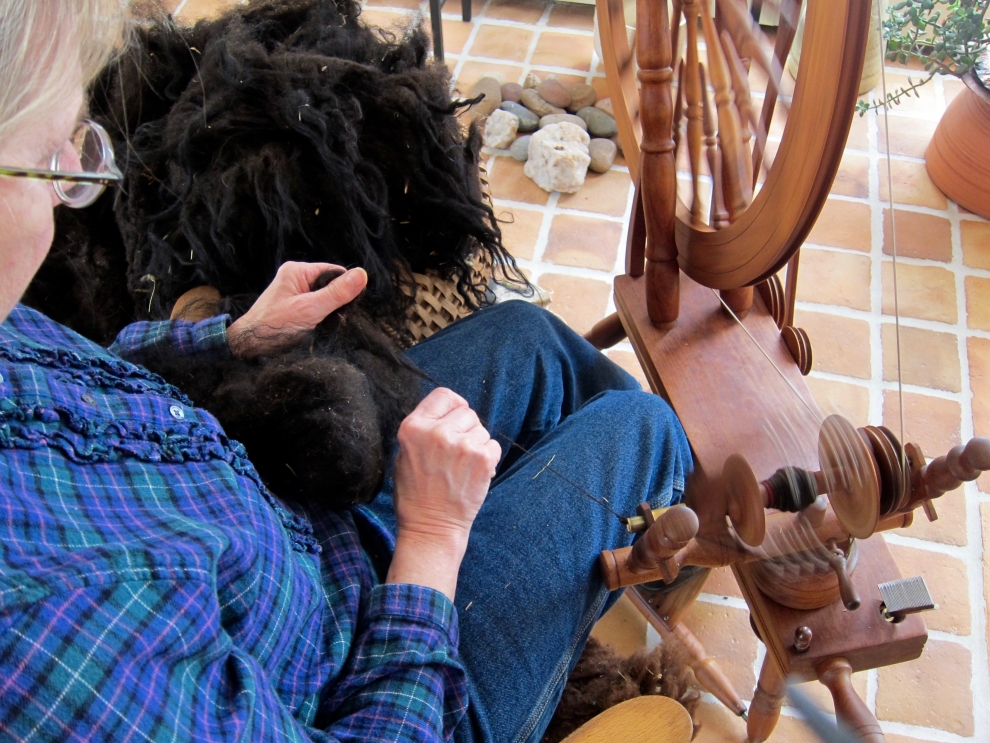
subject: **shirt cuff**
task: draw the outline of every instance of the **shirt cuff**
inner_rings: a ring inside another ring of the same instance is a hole
[[[459,637],[456,608],[447,596],[432,588],[412,584],[394,583],[379,584],[371,590],[366,610],[366,620],[372,622],[380,618],[393,618],[423,625],[431,625],[446,634],[453,648],[457,648]]]

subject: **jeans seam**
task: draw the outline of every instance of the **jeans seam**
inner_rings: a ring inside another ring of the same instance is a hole
[[[530,717],[519,734],[515,738],[516,743],[527,740],[534,730],[537,723],[543,717],[550,702],[551,691],[557,688],[572,659],[577,651],[579,644],[591,625],[595,622],[602,607],[607,599],[609,591],[603,587],[592,609],[587,613],[568,655],[558,665],[551,682],[547,684]]]

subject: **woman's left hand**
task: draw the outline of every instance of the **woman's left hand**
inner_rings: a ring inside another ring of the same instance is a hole
[[[274,353],[294,346],[330,314],[355,299],[367,285],[368,277],[363,268],[353,268],[340,275],[322,289],[311,291],[310,287],[319,275],[330,270],[344,270],[339,266],[323,263],[286,262],[280,266],[275,278],[247,312],[227,329],[229,345],[234,356],[244,358]]]

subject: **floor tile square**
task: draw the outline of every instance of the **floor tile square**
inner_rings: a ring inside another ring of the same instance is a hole
[[[579,333],[585,333],[604,317],[611,294],[612,288],[609,282],[544,272],[537,280],[538,285],[552,293],[551,310],[560,317],[573,329]]]
[[[823,304],[835,305],[868,311],[870,307],[870,286],[871,262],[867,256],[836,251],[828,251],[809,248],[802,249],[798,278],[798,300]]]
[[[531,60],[532,64],[538,66],[550,66],[585,71],[589,70],[593,51],[593,41],[591,37],[565,33],[546,31],[541,34]]]
[[[900,261],[897,265],[897,282],[899,311],[902,316],[954,324],[957,320],[956,295],[954,275],[950,270],[935,266],[908,264]],[[893,269],[893,261],[884,261],[882,267],[882,310],[885,315],[894,315]]]
[[[990,330],[990,279],[972,276],[966,276],[965,282],[967,317],[967,325],[971,328],[981,330]]]
[[[546,25],[553,28],[566,28],[587,31],[592,31],[594,27],[595,6],[563,2],[554,2]]]
[[[611,271],[615,266],[623,226],[617,222],[565,214],[557,214],[553,219],[544,256],[546,260],[559,265],[586,267],[603,271]]]
[[[814,376],[808,376],[805,380],[822,414],[826,416],[834,414],[841,415],[858,427],[869,423],[870,395],[868,387],[839,381],[822,379]]]
[[[578,192],[571,194],[561,194],[557,204],[560,208],[580,210],[618,217],[625,216],[632,184],[629,173],[612,170],[601,174],[588,172],[585,183]]]
[[[929,639],[920,660],[879,668],[878,688],[876,700],[877,716],[881,722],[885,720],[945,730],[964,736],[972,736],[974,727],[972,694],[970,690],[972,671],[972,660],[970,652],[956,643]]]
[[[531,31],[518,28],[489,24],[482,24],[477,27],[477,31],[468,51],[470,56],[497,59],[509,62],[523,62],[528,54],[530,43],[534,35]]]
[[[891,114],[885,127],[883,115],[878,116],[878,150],[882,153],[887,152],[886,141],[887,127],[889,127],[892,143],[891,154],[918,158],[923,158],[936,126],[935,122],[917,118]]]
[[[960,425],[961,421],[961,408],[958,402],[938,397],[911,392],[903,392],[905,428],[908,441],[916,442],[929,460],[947,453],[953,447],[961,443]],[[883,424],[900,437],[900,425],[899,398],[896,390],[885,390],[883,394]],[[923,512],[916,514],[916,519],[924,518]]]
[[[542,212],[514,207],[502,207],[496,204],[495,213],[502,233],[503,243],[512,255],[517,258],[529,260],[533,259],[544,216]]]
[[[515,65],[467,60],[463,65],[457,77],[456,92],[463,96],[467,96],[476,82],[482,78],[497,72],[505,76],[507,82],[519,82],[523,76],[523,68]]]
[[[900,327],[900,339],[901,379],[904,384],[956,392],[961,391],[960,361],[957,336],[952,333],[938,332],[902,325]],[[883,378],[887,381],[897,381],[897,331],[894,323],[883,323],[881,330],[881,339],[883,355]]]
[[[901,160],[892,160],[890,170],[892,175],[894,203],[929,207],[935,209],[947,209],[948,201],[932,182],[926,171],[924,163]],[[879,178],[880,198],[882,202],[888,203],[888,182],[886,161],[881,161],[879,165]]]
[[[990,270],[990,223],[983,221],[976,221],[965,219],[960,221],[960,230],[964,264],[970,267]]]
[[[860,198],[869,198],[869,177],[870,161],[868,155],[846,152],[843,157],[830,193]]]
[[[850,353],[849,349],[868,349],[870,341],[870,324],[864,320],[848,318],[826,313],[796,309],[794,325],[803,328],[808,334],[812,347],[813,369],[862,379],[871,379],[871,367],[869,353]]]
[[[904,209],[894,209],[893,227],[896,231],[896,245],[899,257],[906,257],[926,259],[948,262],[952,260],[951,222],[946,218]],[[890,209],[884,209],[884,242],[883,249],[885,254],[892,254],[893,244],[890,213]]]
[[[516,21],[522,23],[535,24],[543,15],[547,3],[537,0],[493,0],[484,11],[485,17],[495,19]]]
[[[828,198],[808,238],[808,242],[820,245],[869,252],[872,244],[871,207],[867,204]]]

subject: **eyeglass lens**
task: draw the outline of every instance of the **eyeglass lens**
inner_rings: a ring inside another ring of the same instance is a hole
[[[107,173],[112,170],[113,160],[112,149],[107,135],[98,129],[98,125],[88,121],[79,126],[63,147],[52,159],[51,168],[56,171],[68,173]],[[54,185],[56,194],[69,207],[80,208],[91,205],[103,192],[105,188],[102,184],[76,183],[56,181]]]

